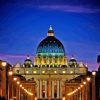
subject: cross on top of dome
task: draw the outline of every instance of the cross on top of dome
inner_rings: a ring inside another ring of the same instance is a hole
[[[50,25],[49,30],[53,30],[52,25]]]
[[[52,26],[53,25],[50,25],[47,36],[54,36],[54,32]]]

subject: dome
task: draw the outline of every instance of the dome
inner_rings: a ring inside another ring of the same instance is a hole
[[[65,52],[63,44],[56,38],[54,36],[54,30],[53,32],[51,25],[48,32],[48,36],[40,42],[40,43],[37,48],[36,55],[41,56],[65,56]]]
[[[72,67],[77,67],[77,61],[72,55],[72,57],[69,61],[69,66]]]
[[[24,62],[24,66],[27,67],[32,67],[32,61],[31,61],[29,56],[27,56],[26,60]]]

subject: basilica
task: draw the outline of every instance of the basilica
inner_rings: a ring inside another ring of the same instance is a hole
[[[60,40],[57,39],[52,28],[52,26],[50,26],[49,30],[48,30],[46,38],[43,39],[39,44],[36,51],[35,57],[34,57],[32,61],[28,55],[27,57],[23,64],[16,63],[18,64],[14,65],[13,70],[14,75],[20,75],[24,77],[27,81],[34,79],[35,83],[36,82],[34,95],[38,98],[36,99],[42,99],[44,100],[48,98],[61,100],[62,97],[64,97],[66,92],[64,91],[71,91],[68,89],[66,90],[65,85],[66,81],[69,81],[74,79],[80,76],[81,75],[86,75],[88,70],[86,65],[85,64],[81,62],[77,62],[77,61],[72,55],[72,57],[70,60],[66,55],[64,47]],[[31,92],[31,87],[30,90]]]

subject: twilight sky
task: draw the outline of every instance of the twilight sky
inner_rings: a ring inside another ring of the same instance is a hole
[[[7,60],[9,63],[14,64],[18,62],[23,63],[25,58],[26,58],[26,55],[30,55],[32,60],[33,60],[33,56],[35,55],[36,49],[39,43],[42,39],[46,37],[49,26],[52,25],[55,33],[55,35],[63,44],[65,48],[67,57],[69,58],[73,55],[79,62],[81,61],[85,63],[89,66],[89,70],[96,70],[98,65],[96,64],[97,56],[100,52],[100,0],[0,0],[0,59],[5,60]]]

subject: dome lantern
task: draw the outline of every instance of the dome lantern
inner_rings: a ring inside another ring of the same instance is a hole
[[[50,25],[47,36],[54,36],[54,32],[52,26]]]

